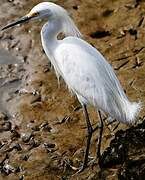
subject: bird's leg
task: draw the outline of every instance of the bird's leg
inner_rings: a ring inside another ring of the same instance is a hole
[[[87,127],[88,131],[87,144],[84,158],[83,167],[85,168],[87,165],[88,158],[90,145],[91,138],[93,133],[93,129],[91,123],[89,119],[89,117],[86,105],[83,106],[83,107],[85,119],[86,119]]]
[[[86,105],[83,105],[83,110],[87,125],[88,136],[87,139],[87,144],[84,157],[83,164],[81,168],[78,172],[82,172],[87,166],[89,151],[91,138],[93,133],[93,129],[91,123],[89,119],[89,117]]]
[[[100,128],[99,132],[99,136],[97,146],[97,158],[100,158],[100,155],[101,143],[103,131],[103,125],[104,127],[103,122],[103,120],[101,114],[101,113],[102,112],[98,111],[100,123],[99,129]]]

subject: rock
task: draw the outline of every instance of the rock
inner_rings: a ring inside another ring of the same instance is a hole
[[[47,148],[54,148],[55,146],[55,144],[51,143],[44,143],[44,146]]]
[[[6,121],[2,120],[4,121],[0,121],[0,132],[6,131],[10,131],[12,126],[11,123],[12,122]]]
[[[22,160],[27,161],[29,157],[30,156],[26,154],[22,154],[20,158],[20,160]]]
[[[31,139],[28,144],[29,146],[29,150],[30,150],[39,146],[40,144],[40,142],[39,141],[34,139],[35,138],[31,138]]]
[[[128,160],[128,162],[124,163],[124,165],[120,168],[119,172],[118,177],[119,180],[131,180],[129,179],[136,180],[141,180],[145,179],[145,157],[140,158],[142,159],[134,160]]]
[[[54,152],[56,150],[54,149],[56,145],[52,143],[44,143],[44,147],[47,151],[47,153],[52,152]]]
[[[33,133],[32,132],[28,133],[30,132],[21,134],[21,138],[24,143],[28,143],[30,140],[32,136],[33,138]]]
[[[43,123],[38,127],[42,130],[40,131],[45,131],[50,132],[52,128],[49,126],[48,122],[45,122]]]
[[[39,125],[34,125],[31,129],[34,131],[40,131],[40,129]]]
[[[19,167],[15,165],[15,166],[7,163],[5,164],[4,165],[2,171],[4,173],[7,175],[12,174],[10,173],[15,173],[20,171]]]
[[[20,138],[20,134],[14,129],[12,129],[11,132],[11,139],[14,140],[18,138]]]
[[[11,122],[5,122],[3,128],[4,131],[8,131],[11,130],[12,124],[11,126]]]
[[[15,148],[17,151],[21,151],[22,149],[19,143],[17,143],[13,142],[5,151],[6,152],[10,152],[14,150]]]
[[[125,176],[121,174],[124,174],[123,169],[127,169],[128,172],[132,171],[130,170],[132,169],[127,167],[131,167],[131,163],[133,168],[134,169],[136,165],[143,164],[145,163],[145,161],[142,156],[141,159],[137,160],[136,157],[145,152],[145,145],[144,147],[145,139],[145,120],[137,126],[136,127],[132,127],[125,131],[123,131],[121,130],[116,133],[115,138],[111,141],[110,145],[103,153],[99,161],[99,164],[101,168],[107,168],[111,167],[115,165],[123,165],[122,168],[120,171],[120,178],[121,177]],[[123,163],[124,164],[126,165],[124,167]],[[130,162],[134,162],[133,164]]]
[[[7,120],[8,118],[8,117],[5,113],[1,112],[0,113],[0,121],[3,120]]]

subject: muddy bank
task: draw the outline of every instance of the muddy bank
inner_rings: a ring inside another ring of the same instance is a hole
[[[84,172],[76,176],[70,177],[74,172],[68,167],[68,163],[77,166],[81,164],[83,157],[86,140],[86,126],[83,119],[82,110],[76,98],[71,96],[62,80],[58,88],[58,85],[56,77],[42,49],[40,38],[40,32],[43,22],[33,22],[0,33],[0,49],[4,49],[9,52],[8,58],[5,55],[4,50],[0,51],[0,66],[1,70],[0,75],[0,83],[3,87],[0,87],[1,98],[0,109],[1,109],[0,118],[0,179],[112,179],[144,179],[144,120],[144,107],[138,120],[138,126],[130,127],[120,124],[117,127],[117,123],[107,126],[104,131],[102,149],[102,157],[100,162],[89,166]],[[145,92],[144,84],[145,76],[144,65],[145,48],[144,44],[145,40],[144,36],[145,24],[144,18],[145,12],[145,5],[143,1],[126,0],[110,1],[105,0],[103,1],[75,1],[71,0],[65,1],[54,1],[66,8],[70,13],[84,36],[83,38],[89,42],[102,52],[114,68],[130,100],[141,100],[144,104]],[[26,14],[33,5],[41,1],[23,1],[15,0],[13,1],[1,0],[0,13],[1,26]],[[90,162],[95,155],[98,131],[93,136],[90,153]],[[97,124],[97,114],[93,108],[89,108],[91,119],[94,126]]]

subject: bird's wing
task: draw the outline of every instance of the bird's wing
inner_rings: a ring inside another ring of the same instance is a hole
[[[124,96],[125,96],[123,91],[117,78],[112,68],[109,64],[99,52],[94,48],[84,41],[77,38],[68,38],[63,41],[62,42],[56,50],[55,52],[55,56],[57,63],[58,63],[63,75],[63,77],[68,86],[71,90],[77,94],[78,98],[81,98],[86,102],[97,105],[99,107],[108,105],[108,96],[114,98],[114,94],[120,94]]]

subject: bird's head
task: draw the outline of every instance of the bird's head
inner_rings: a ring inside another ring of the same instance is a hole
[[[61,14],[66,14],[66,11],[61,7],[53,3],[49,2],[44,2],[40,3],[33,7],[29,13],[23,17],[14,22],[11,23],[2,28],[2,30],[4,30],[8,28],[12,27],[16,25],[26,23],[24,22],[29,22],[31,20],[43,19],[47,18],[48,20],[59,18],[61,19]]]
[[[32,20],[43,19],[47,19],[48,21],[52,21],[56,20],[61,23],[62,31],[66,36],[68,35],[80,37],[81,35],[81,34],[78,29],[73,22],[69,16],[66,10],[60,6],[55,4],[51,2],[42,2],[33,7],[29,13],[23,17],[14,22],[11,23],[2,28],[1,30],[4,30],[19,24],[24,24],[22,23],[28,22]]]

